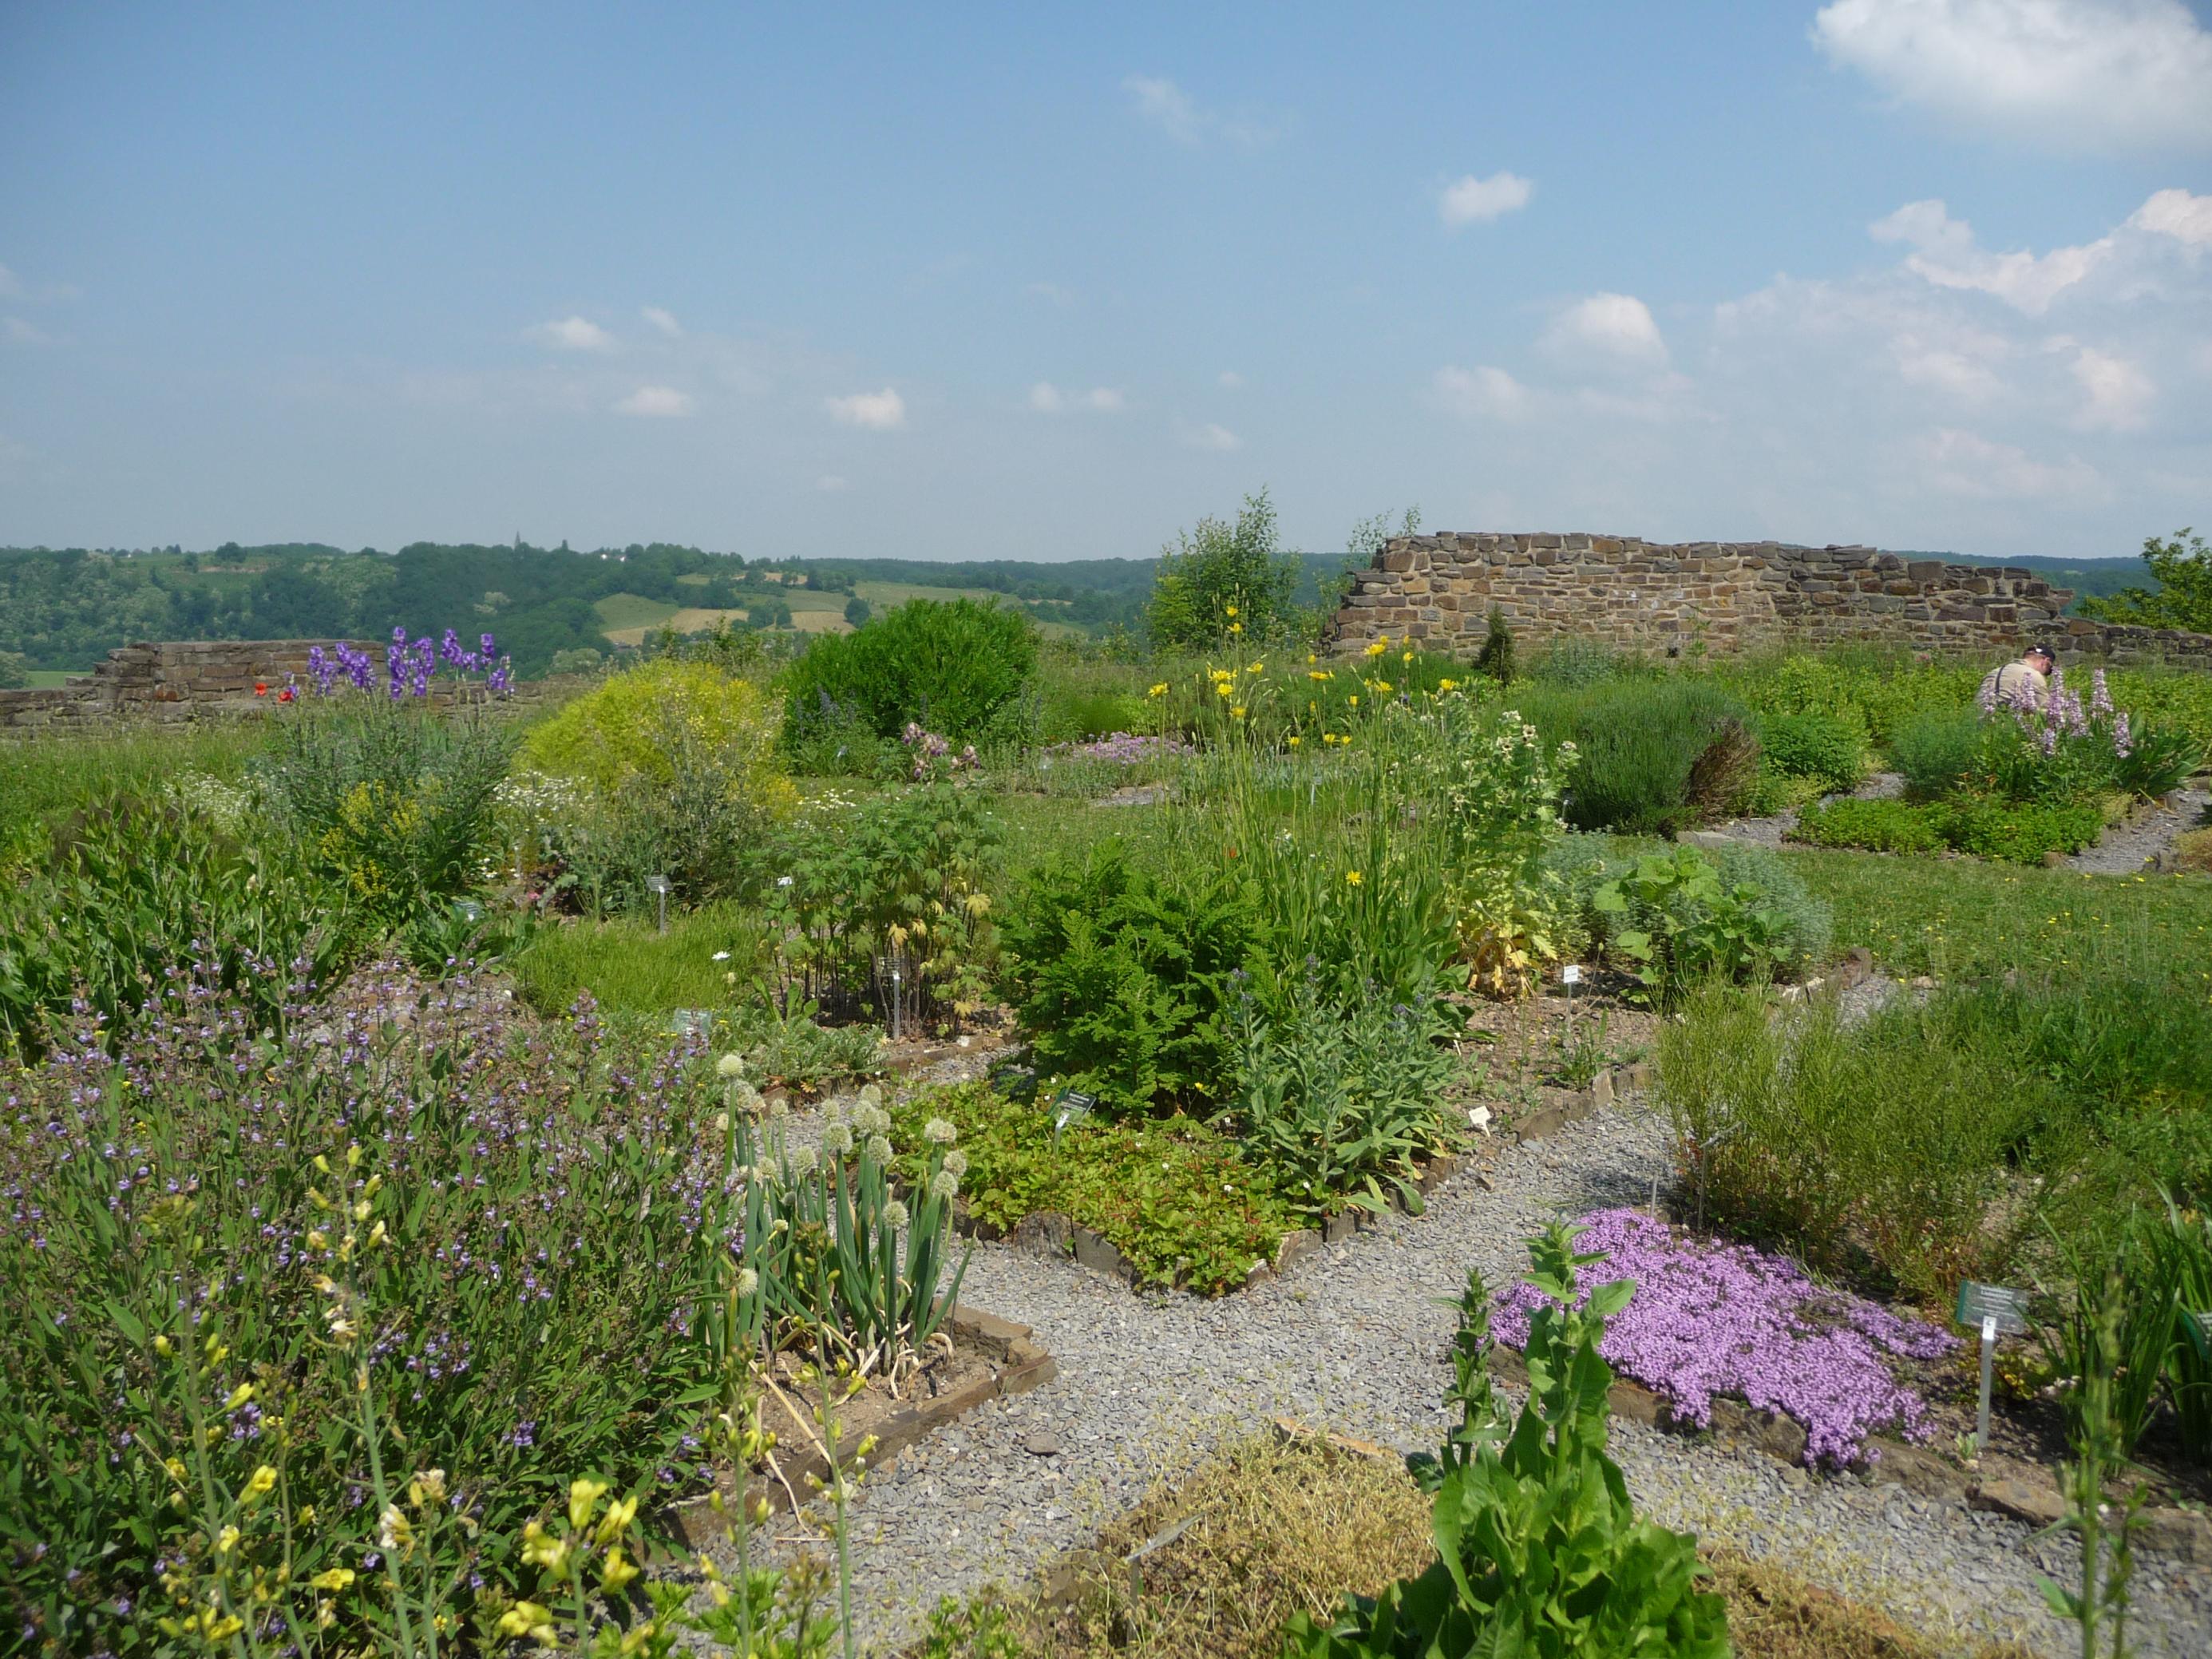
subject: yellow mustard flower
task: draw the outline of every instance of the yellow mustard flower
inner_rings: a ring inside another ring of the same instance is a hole
[[[1167,683],[1155,683],[1149,690],[1148,696],[1156,698],[1164,696],[1170,688]]]
[[[1346,872],[1345,879],[1348,884],[1356,887],[1363,884],[1363,876],[1359,871],[1352,870]]]
[[[1383,655],[1388,648],[1387,640],[1379,639],[1371,642],[1366,647],[1364,654],[1371,658]]]
[[[1247,711],[1244,705],[1234,705],[1230,711],[1232,717],[1242,720],[1245,715]]]

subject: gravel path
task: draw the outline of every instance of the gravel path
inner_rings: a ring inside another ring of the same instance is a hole
[[[1472,1264],[1497,1284],[1525,1269],[1524,1237],[1553,1212],[1647,1200],[1664,1150],[1656,1117],[1626,1105],[1502,1155],[1489,1182],[1464,1175],[1432,1198],[1425,1217],[1399,1218],[1328,1249],[1281,1281],[1211,1303],[1179,1296],[1140,1297],[1100,1274],[996,1244],[977,1248],[962,1299],[1034,1327],[1061,1370],[1043,1389],[981,1407],[869,1482],[854,1510],[855,1576],[871,1652],[907,1639],[941,1595],[961,1595],[993,1582],[1018,1585],[1220,1440],[1279,1413],[1408,1449],[1433,1443],[1440,1431],[1452,1299]],[[2040,1610],[2033,1563],[2063,1571],[2063,1548],[2032,1545],[2022,1524],[1848,1480],[1816,1479],[1766,1459],[1620,1422],[1614,1443],[1638,1502],[1659,1520],[1785,1564],[1929,1632],[2022,1635],[2056,1655],[2064,1632]],[[2200,1656],[2212,1647],[2212,1570],[2151,1557],[2138,1578],[2142,1652]]]
[[[2091,873],[2130,874],[2138,872],[2159,853],[2171,849],[2181,834],[2203,823],[2208,803],[2212,803],[2212,790],[2190,789],[2179,792],[2174,809],[2155,808],[2148,811],[2125,827],[2108,832],[2097,845],[2067,857],[2066,867]]]

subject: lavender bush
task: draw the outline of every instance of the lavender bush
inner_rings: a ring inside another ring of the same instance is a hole
[[[1789,1260],[1745,1247],[1698,1242],[1633,1209],[1598,1211],[1583,1218],[1582,1247],[1604,1255],[1606,1276],[1634,1280],[1636,1297],[1607,1326],[1599,1352],[1619,1370],[1661,1395],[1678,1419],[1707,1426],[1716,1395],[1739,1395],[1754,1407],[1787,1413],[1806,1427],[1808,1463],[1847,1464],[1862,1458],[1869,1434],[1889,1427],[1916,1441],[1929,1436],[1924,1401],[1895,1379],[1886,1356],[1933,1358],[1951,1349],[1954,1339],[1937,1328],[1819,1285]],[[1494,1328],[1500,1340],[1518,1347],[1528,1340],[1531,1315],[1554,1299],[1522,1282],[1498,1297]]]

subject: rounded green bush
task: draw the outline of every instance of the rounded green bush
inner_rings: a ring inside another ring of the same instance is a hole
[[[729,775],[729,793],[774,814],[792,804],[795,795],[776,762],[777,710],[759,688],[707,662],[662,657],[613,677],[568,705],[530,734],[524,745],[524,763],[538,771],[583,780],[610,796],[635,787],[663,787],[705,763]]]
[[[879,738],[894,738],[909,720],[958,743],[978,739],[1013,714],[1036,671],[1037,653],[1034,628],[1019,611],[964,599],[953,601],[911,600],[872,619],[849,635],[818,635],[786,677],[786,741],[797,749],[841,728],[863,727]]]

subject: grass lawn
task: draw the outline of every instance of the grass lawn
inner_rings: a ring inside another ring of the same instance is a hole
[[[1836,951],[1863,945],[1891,973],[1954,978],[2001,975],[2009,968],[2165,967],[2200,980],[2212,994],[2212,881],[2192,876],[2095,876],[2064,870],[2009,867],[1970,860],[1896,856],[1838,850],[1788,850],[1782,854],[1812,890],[1834,907]]]
[[[186,772],[199,771],[233,780],[264,744],[264,733],[255,722],[213,721],[169,727],[149,727],[98,736],[0,744],[0,860],[12,845],[21,849],[38,825],[118,792],[148,797]]]
[[[676,1008],[722,1008],[757,995],[767,946],[758,915],[735,906],[720,905],[670,916],[667,934],[660,934],[653,920],[619,919],[598,924],[584,919],[547,928],[514,963],[514,973],[526,1001],[543,1014],[556,1015],[586,989],[608,1013],[665,1018]],[[722,950],[731,953],[724,962],[713,959]]]
[[[854,585],[857,595],[878,609],[886,609],[915,599],[946,601],[965,598],[984,602],[1007,597],[988,589],[934,586],[890,581],[860,580]]]
[[[676,615],[680,608],[672,602],[652,599],[629,593],[617,593],[596,600],[594,607],[611,638],[616,629],[642,629],[657,627]]]
[[[90,672],[86,669],[70,670],[31,670],[27,672],[27,689],[61,689],[71,677]]]

